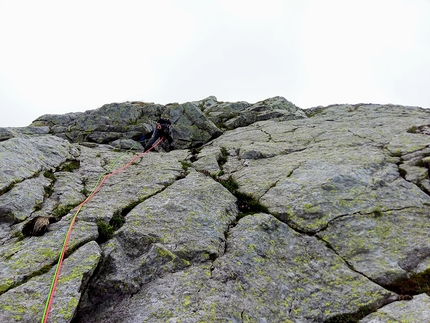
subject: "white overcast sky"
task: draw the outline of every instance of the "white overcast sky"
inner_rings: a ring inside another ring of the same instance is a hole
[[[252,103],[274,96],[282,96],[302,108],[339,103],[388,103],[430,107],[430,0],[169,0],[0,0],[0,126],[26,126],[42,114],[58,114],[96,109],[106,103],[130,101],[163,103],[197,101],[213,95],[220,101],[245,101]]]

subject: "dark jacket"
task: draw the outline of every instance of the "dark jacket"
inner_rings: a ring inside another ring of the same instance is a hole
[[[170,120],[166,118],[160,118],[157,122],[157,124],[148,143],[145,146],[144,152],[145,152],[151,148],[156,142],[159,138],[163,138],[168,140],[169,146],[169,151],[174,148],[173,147],[173,131]]]

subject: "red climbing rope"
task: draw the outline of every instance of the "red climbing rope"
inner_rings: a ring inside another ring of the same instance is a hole
[[[163,141],[164,137],[161,137],[151,148],[144,152],[139,154],[130,160],[127,164],[115,171],[108,174],[104,176],[100,182],[92,192],[79,206],[74,216],[73,217],[68,230],[57,265],[54,277],[52,281],[50,289],[44,311],[41,323],[46,323],[48,318],[49,312],[51,308],[54,296],[55,291],[59,277],[62,265],[65,255],[68,243],[70,239],[71,233],[78,214],[83,206],[92,199],[92,198],[99,190],[103,184],[106,180],[108,178],[120,172],[129,166],[137,159],[141,157],[157,146]]]

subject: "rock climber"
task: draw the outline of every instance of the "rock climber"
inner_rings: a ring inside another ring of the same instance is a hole
[[[157,124],[152,133],[151,137],[145,146],[144,151],[145,152],[151,148],[156,142],[159,138],[162,138],[167,139],[168,143],[168,148],[167,146],[165,150],[168,152],[174,149],[173,136],[173,130],[170,119],[168,118],[160,118],[157,122]]]

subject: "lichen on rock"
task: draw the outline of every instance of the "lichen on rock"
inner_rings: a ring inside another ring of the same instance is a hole
[[[430,145],[427,128],[430,123],[430,111],[421,108],[378,104],[336,105],[303,110],[279,96],[252,104],[245,102],[221,102],[212,96],[200,101],[162,105],[137,101],[107,104],[98,109],[81,113],[41,116],[29,127],[0,129],[0,322],[34,322],[40,319],[56,264],[72,219],[76,217],[54,299],[50,320],[62,322],[334,322],[357,322],[426,321],[429,289],[430,253],[428,210],[430,203],[429,155]],[[160,148],[135,159],[142,149],[138,141],[153,128],[155,120],[168,115],[174,124],[176,149],[168,153]],[[59,218],[44,235],[25,237],[20,233],[24,225],[39,216]],[[249,211],[243,204],[245,200],[259,207]]]

